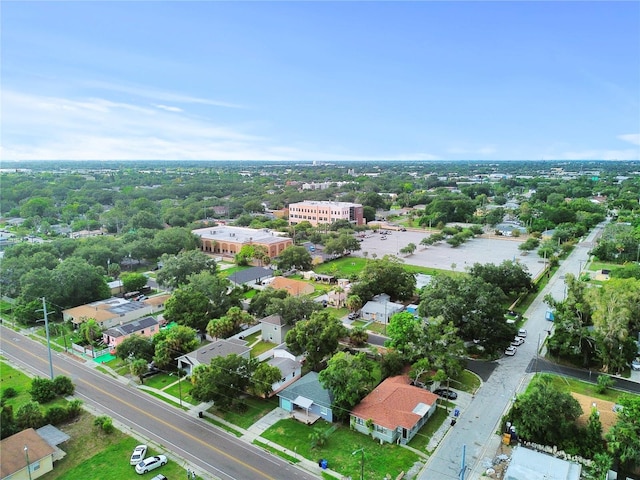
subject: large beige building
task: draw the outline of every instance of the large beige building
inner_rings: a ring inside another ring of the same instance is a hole
[[[294,225],[307,220],[311,225],[316,226],[320,224],[329,224],[339,220],[346,220],[357,225],[363,225],[365,222],[363,214],[363,205],[347,202],[319,201],[304,201],[289,205],[289,224]]]
[[[193,230],[192,232],[201,238],[201,247],[204,252],[226,256],[234,256],[239,253],[242,246],[251,244],[264,246],[267,250],[269,257],[273,258],[277,256],[287,247],[293,245],[292,238],[284,237],[281,233],[266,229],[254,229],[241,227],[221,226],[211,227]]]

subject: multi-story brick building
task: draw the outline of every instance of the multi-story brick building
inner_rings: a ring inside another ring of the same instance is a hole
[[[278,256],[286,247],[293,245],[293,240],[285,236],[281,233],[270,230],[225,226],[216,226],[193,230],[192,232],[201,238],[201,247],[204,252],[226,256],[233,256],[239,252],[243,245],[251,244],[264,246],[268,254],[271,258]]]
[[[316,226],[320,224],[329,224],[339,220],[347,220],[357,225],[361,225],[365,224],[363,213],[363,205],[346,202],[320,201],[304,201],[289,205],[289,224],[294,225],[307,220],[311,225]]]

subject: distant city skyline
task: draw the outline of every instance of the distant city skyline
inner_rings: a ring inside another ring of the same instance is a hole
[[[0,20],[2,36],[0,119],[0,160],[266,160],[270,161],[435,160],[640,160],[640,2],[516,1],[506,2],[463,1],[385,2],[168,2],[2,2]]]

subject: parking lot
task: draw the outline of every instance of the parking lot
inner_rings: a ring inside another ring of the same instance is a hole
[[[517,248],[524,240],[502,237],[481,237],[472,239],[455,248],[444,242],[424,248],[419,242],[430,234],[425,232],[407,231],[390,231],[386,236],[378,233],[368,233],[361,243],[361,250],[351,254],[364,257],[363,252],[368,252],[368,258],[372,258],[373,254],[380,258],[388,254],[397,256],[402,259],[408,264],[447,270],[463,271],[475,263],[490,263],[499,264],[506,260],[514,260],[526,266],[534,279],[543,269],[543,260],[534,250],[525,255]],[[415,253],[406,257],[398,251],[410,243],[414,243],[417,247]]]

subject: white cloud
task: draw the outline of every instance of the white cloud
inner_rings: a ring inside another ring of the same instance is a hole
[[[154,106],[159,109],[165,110],[171,112],[183,112],[184,110],[178,107],[173,106],[169,106],[161,104],[155,104]]]
[[[438,158],[430,154],[422,153],[393,154],[389,156],[345,153],[339,148],[335,150],[339,153],[326,152],[309,145],[303,147],[278,144],[271,139],[244,131],[245,129],[223,126],[211,119],[191,116],[178,107],[161,104],[146,106],[108,100],[103,98],[74,99],[26,94],[10,90],[2,94],[2,158],[14,160],[126,160],[147,159],[170,160],[324,160],[328,161],[347,160],[432,160]]]
[[[124,93],[140,97],[168,102],[192,104],[199,104],[220,107],[239,109],[247,108],[241,105],[229,102],[209,99],[160,90],[148,87],[133,86],[101,81],[84,81],[79,84],[89,87],[114,92]]]
[[[617,138],[624,141],[631,143],[635,145],[640,145],[640,133],[636,133],[634,134],[629,134],[619,135]]]

